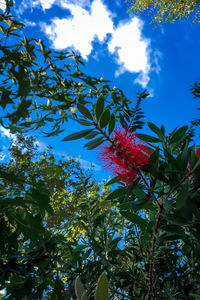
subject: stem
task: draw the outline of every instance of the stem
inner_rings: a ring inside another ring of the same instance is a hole
[[[97,130],[99,130],[102,135],[113,145],[115,145],[114,141],[105,133],[107,132],[105,132],[99,127],[98,123],[94,121],[93,123]]]

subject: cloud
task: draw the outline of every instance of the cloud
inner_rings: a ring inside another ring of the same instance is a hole
[[[109,12],[100,0],[96,0],[92,3],[90,12],[83,8],[79,5],[70,4],[67,2],[62,1],[62,6],[70,11],[71,15],[70,17],[61,19],[57,18],[53,18],[51,25],[42,24],[42,27],[46,33],[56,49],[62,49],[70,47],[80,51],[81,55],[86,59],[93,49],[92,42],[98,39],[99,42],[103,42],[106,38],[107,34],[113,31],[113,23]]]
[[[5,127],[0,126],[0,136],[2,137],[6,137],[10,139],[14,139],[13,140],[15,139],[15,135],[11,133],[9,129],[3,128]]]
[[[89,169],[93,168],[94,171],[99,171],[101,170],[101,166],[98,165],[90,161],[80,158],[82,157],[75,158],[77,157],[72,157],[76,160],[79,161],[82,168],[85,169]],[[53,150],[52,152],[55,156],[60,157],[67,159],[72,156],[64,152],[60,151]]]
[[[29,27],[27,26],[31,27],[35,27],[37,24],[34,22],[27,19],[24,19],[23,22],[25,25],[25,26]]]
[[[33,6],[37,6],[41,5],[41,6],[43,10],[49,9],[51,8],[53,4],[58,4],[60,3],[57,3],[61,1],[53,0],[35,0],[35,1],[33,0],[32,2]]]
[[[133,73],[140,73],[139,77],[134,81],[145,87],[150,79],[148,75],[150,71],[150,60],[149,56],[150,46],[150,40],[142,37],[142,33],[143,22],[138,18],[134,17],[132,20],[126,23],[120,23],[113,33],[111,39],[108,44],[108,48],[110,52],[115,54],[117,64],[121,67],[119,69],[116,73],[116,77],[123,73],[127,71]]]
[[[151,50],[150,39],[145,38],[142,34],[143,22],[138,17],[134,17],[126,22],[121,22],[116,26],[114,26],[113,18],[114,16],[103,3],[102,0],[94,0],[89,9],[85,7],[88,1],[89,0],[73,1],[61,0],[61,6],[70,12],[70,16],[60,19],[56,17],[52,19],[50,25],[43,23],[40,24],[42,29],[51,41],[54,48],[59,49],[72,48],[79,51],[86,60],[93,50],[93,41],[99,41],[100,43],[107,42],[108,52],[113,56],[118,68],[115,74],[117,76],[125,72],[135,73],[139,73],[139,74],[135,81],[144,87],[147,85],[150,79],[149,75],[151,67],[150,60],[150,54]],[[98,56],[98,49],[94,49],[96,50],[95,56]],[[75,5],[71,3],[75,1]]]
[[[98,165],[87,160],[81,159],[82,158],[78,159],[82,168],[85,169],[90,169],[92,167],[94,171],[99,171],[101,170],[101,166]]]
[[[6,7],[6,1],[5,0],[1,0],[0,3],[0,10],[1,10],[5,11]]]

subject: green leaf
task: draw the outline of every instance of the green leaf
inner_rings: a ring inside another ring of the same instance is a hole
[[[180,226],[173,224],[170,224],[162,226],[159,228],[165,231],[172,233],[178,234],[182,235],[181,234],[185,235],[185,233],[184,229]]]
[[[109,299],[108,286],[108,282],[105,272],[103,272],[99,278],[95,294],[95,300],[107,300]]]
[[[139,189],[133,189],[132,191],[135,196],[139,199],[142,199],[146,198],[146,194],[143,190]]]
[[[88,298],[87,297],[87,293],[85,291],[81,298],[81,300],[87,300]]]
[[[192,293],[189,295],[191,296],[198,300],[199,298],[200,300],[200,295]]]
[[[178,210],[185,205],[187,197],[188,197],[188,182],[186,182],[182,187],[179,193],[176,198],[177,199],[176,202],[176,209]]]
[[[110,120],[110,113],[109,109],[106,109],[101,116],[100,121],[100,127],[103,128],[107,126]]]
[[[109,122],[109,131],[108,129],[109,135],[113,132],[113,129],[114,131],[116,121],[115,116],[116,115],[112,114]]]
[[[94,130],[92,131],[87,135],[83,138],[90,140],[88,139],[91,139],[95,137],[100,133]]]
[[[179,129],[174,131],[172,135],[170,137],[169,142],[170,144],[177,143],[184,139],[185,137],[185,133],[187,132],[188,128],[188,126],[184,126]]]
[[[102,144],[104,141],[104,137],[100,137],[100,138],[95,139],[91,141],[84,145],[84,147],[88,148],[88,150],[94,149],[95,148]]]
[[[101,94],[98,99],[96,103],[96,115],[97,121],[99,120],[101,115],[102,115],[104,108],[104,98],[102,94]]]
[[[14,104],[14,103],[10,97],[11,93],[11,92],[3,87],[0,89],[2,90],[2,94],[0,96],[1,96],[0,99],[0,105],[3,109],[5,108],[7,104]]]
[[[181,156],[181,163],[183,171],[187,171],[186,170],[188,166],[188,162],[190,153],[190,150],[188,148],[188,142],[186,142],[183,149]]]
[[[182,171],[182,167],[180,162],[174,157],[173,156],[167,149],[164,149],[164,153],[166,158],[168,159],[169,163],[172,163],[170,164],[178,170],[178,171]]]
[[[148,125],[151,130],[158,135],[159,138],[163,140],[164,138],[162,131],[154,124],[150,122],[147,122]]]
[[[193,173],[200,164],[200,159],[198,159],[196,163],[192,169],[192,171]]]
[[[83,295],[85,294],[85,290],[83,286],[79,276],[78,276],[75,281],[75,291],[77,299],[77,300],[81,300]]]
[[[84,119],[77,119],[76,121],[82,125],[87,126],[92,126],[93,124],[93,123],[88,121]]]
[[[108,181],[105,185],[106,186],[112,185],[113,184],[119,182],[119,177],[117,176],[113,178]]]
[[[72,134],[69,135],[63,139],[61,140],[63,141],[67,141],[79,139],[83,137],[84,137],[90,133],[93,129],[87,129],[89,130],[85,130]]]
[[[170,235],[166,235],[160,236],[160,240],[161,239],[164,241],[173,241],[182,240],[184,236],[180,234],[168,234]]]
[[[78,109],[81,114],[83,115],[87,118],[91,120],[93,120],[92,114],[90,112],[86,107],[79,103],[78,102],[77,107]]]
[[[120,211],[120,214],[124,217],[129,221],[134,224],[136,224],[142,229],[140,230],[144,230],[145,229],[147,224],[146,220],[139,216],[139,215],[128,212]]]
[[[149,160],[150,164],[151,162],[154,166],[155,169],[155,166],[158,166],[159,156],[160,152],[159,154],[159,147],[157,147],[156,150],[153,151],[150,156]]]
[[[106,200],[109,200],[118,198],[124,196],[126,196],[127,191],[128,190],[123,188],[119,188],[115,190],[110,194],[106,197]]]
[[[145,134],[137,134],[137,137],[146,142],[154,143],[158,143],[163,141],[162,140]]]

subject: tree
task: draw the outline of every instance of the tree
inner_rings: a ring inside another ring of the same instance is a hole
[[[92,120],[89,132],[91,141],[85,145],[89,150],[98,147],[99,140],[108,143],[101,147],[100,156],[116,177],[113,181],[123,185],[110,194],[106,199],[115,199],[121,208],[120,213],[136,227],[140,234],[140,253],[144,253],[142,259],[138,257],[137,266],[139,262],[144,264],[144,271],[137,269],[139,277],[136,284],[133,279],[130,297],[142,299],[166,299],[177,296],[177,299],[192,299],[192,293],[199,292],[199,273],[196,268],[191,278],[190,273],[198,264],[198,255],[194,249],[194,245],[198,245],[198,225],[200,216],[199,207],[199,195],[198,197],[200,171],[198,150],[195,154],[195,146],[190,145],[192,141],[192,135],[187,126],[174,130],[170,135],[166,137],[164,125],[160,129],[154,123],[148,123],[149,127],[158,137],[132,133],[129,129],[110,130],[111,117],[104,106],[104,101],[101,97],[97,102],[95,112],[91,114],[85,106],[78,105],[79,112],[87,121]],[[85,130],[68,136],[63,141],[78,139],[85,135]],[[145,282],[145,277],[148,282],[146,289],[138,288],[141,283]],[[194,260],[192,264],[190,258],[183,259],[192,251]],[[94,140],[92,133],[97,131],[100,137]],[[169,260],[174,274],[169,273]],[[141,143],[137,138],[142,139],[147,145]],[[132,230],[133,240],[136,234]],[[128,244],[132,240],[129,236]],[[141,250],[144,246],[145,252]],[[160,144],[156,148],[155,144]]]
[[[184,19],[184,18],[188,19],[188,18],[193,16],[193,22],[200,22],[200,4],[199,0],[190,0],[192,1],[184,0],[163,0],[165,1],[153,0],[148,1],[146,0],[126,0],[130,6],[129,11],[130,12],[141,13],[147,10],[149,14],[153,13],[154,14],[152,20],[156,23],[165,23],[169,21],[170,22],[174,23],[175,21]]]
[[[13,131],[26,129],[30,126],[37,128],[50,122],[55,130],[48,135],[55,135],[61,133],[63,122],[70,118],[87,128],[66,136],[63,141],[71,141],[81,138],[87,139],[85,146],[89,151],[98,147],[99,157],[114,176],[104,187],[85,174],[76,160],[58,161],[48,149],[38,158],[33,155],[36,151],[34,140],[21,135],[11,148],[12,160],[7,164],[1,164],[0,202],[2,206],[1,219],[2,225],[1,248],[2,254],[0,283],[10,299],[44,298],[49,299],[111,299],[115,300],[128,299],[198,299],[200,292],[199,252],[200,194],[200,166],[199,151],[194,144],[192,131],[186,126],[175,129],[168,135],[164,126],[158,127],[152,123],[147,123],[154,135],[138,134],[137,130],[143,127],[141,103],[148,95],[145,91],[138,95],[135,107],[131,108],[129,100],[116,88],[111,88],[106,81],[87,76],[79,70],[80,56],[70,55],[69,62],[74,57],[74,73],[69,72],[69,78],[65,78],[59,65],[62,61],[63,52],[50,54],[41,41],[19,41],[17,36],[15,45],[0,45],[4,55],[1,59],[2,74],[1,105],[3,113],[2,124]],[[15,28],[23,26],[11,18],[3,16],[3,35],[9,38]],[[39,67],[35,52],[39,43],[46,67]],[[109,186],[115,183],[117,187],[111,191]],[[66,111],[71,108],[72,115],[68,116]],[[12,109],[9,104],[17,104]]]
[[[98,79],[94,77],[86,75],[79,67],[84,64],[80,56],[73,52],[53,51],[46,47],[41,40],[28,39],[23,29],[24,25],[10,16],[0,15],[1,30],[0,39],[0,77],[2,84],[0,91],[0,121],[1,125],[10,129],[14,133],[18,131],[43,128],[46,136],[56,136],[66,128],[66,122],[70,119],[76,118],[76,107],[78,103],[82,104],[91,103],[91,110],[94,100],[101,95],[107,99],[108,108],[114,111],[124,122],[129,121],[134,113],[134,109],[130,107],[131,101],[124,96],[123,92],[115,87],[111,87],[108,82],[102,78]],[[46,128],[45,124],[52,125]]]

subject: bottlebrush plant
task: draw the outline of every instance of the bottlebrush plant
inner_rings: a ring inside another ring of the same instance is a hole
[[[138,272],[132,280],[132,287],[121,284],[120,277],[118,283],[115,282],[115,293],[119,298],[111,298],[113,299],[193,299],[200,294],[199,252],[195,249],[200,249],[199,236],[200,210],[200,166],[199,151],[192,143],[192,134],[187,125],[177,129],[166,136],[164,126],[158,127],[152,123],[147,123],[154,135],[138,134],[137,129],[142,127],[137,123],[138,119],[137,113],[140,113],[139,104],[147,96],[146,91],[139,95],[134,114],[129,127],[119,116],[106,107],[103,95],[99,97],[93,108],[89,110],[84,106],[78,103],[77,107],[82,119],[75,120],[90,128],[68,136],[62,140],[67,141],[84,137],[89,141],[83,146],[90,150],[96,148],[98,158],[102,161],[104,165],[115,176],[107,184],[119,183],[119,187],[107,197],[107,201],[114,201],[121,214],[129,225],[129,232],[133,232],[130,228],[135,228],[136,239],[140,250],[140,262],[144,267],[137,268],[138,262],[134,265],[134,269]],[[113,281],[112,272],[108,272],[108,280]],[[141,282],[146,283],[141,288]],[[191,250],[192,256],[188,255]],[[168,259],[170,261],[168,269]],[[173,259],[176,263],[172,263]]]

